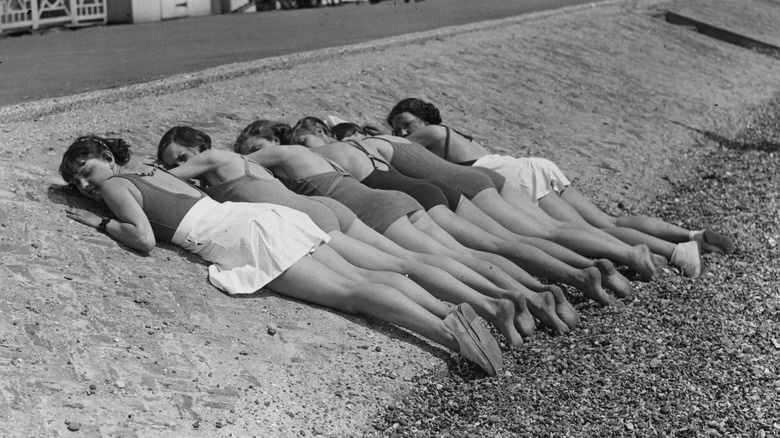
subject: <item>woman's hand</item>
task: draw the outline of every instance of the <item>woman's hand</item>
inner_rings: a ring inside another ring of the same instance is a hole
[[[101,217],[93,213],[86,211],[68,209],[66,212],[67,217],[71,219],[93,228],[97,229],[102,220]]]
[[[389,134],[391,133],[387,130],[379,125],[371,123],[368,123],[361,128],[366,135],[373,136]]]

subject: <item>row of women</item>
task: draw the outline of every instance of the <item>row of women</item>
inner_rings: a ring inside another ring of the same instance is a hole
[[[64,154],[59,173],[84,196],[106,204],[114,216],[104,218],[84,210],[68,209],[70,218],[104,232],[130,248],[148,252],[160,241],[170,241],[208,261],[210,283],[231,294],[253,293],[261,288],[342,311],[370,315],[418,333],[469,359],[492,376],[503,366],[498,343],[477,317],[485,318],[505,339],[508,348],[519,346],[540,324],[562,334],[578,325],[580,317],[556,283],[570,286],[605,306],[631,296],[631,283],[614,266],[623,265],[641,281],[653,281],[659,267],[671,264],[692,278],[701,273],[701,251],[732,253],[735,245],[728,237],[709,230],[689,230],[646,216],[611,217],[587,200],[552,162],[539,158],[517,158],[495,155],[469,137],[442,124],[439,112],[432,104],[408,98],[392,108],[387,120],[393,132],[369,125],[362,128],[346,122],[332,127],[318,118],[304,117],[294,126],[266,120],[254,121],[237,136],[233,151],[213,149],[208,134],[187,126],[172,127],[159,142],[157,164],[131,162],[130,146],[119,138],[79,137]]]

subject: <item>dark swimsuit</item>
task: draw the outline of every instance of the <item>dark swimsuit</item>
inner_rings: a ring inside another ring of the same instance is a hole
[[[472,165],[478,160],[471,160],[467,161],[454,163],[463,166],[467,166],[490,177],[499,192],[503,189],[505,182],[505,177],[494,171],[483,167]],[[439,125],[444,127],[446,131],[446,135],[444,147],[444,154],[443,158],[449,162],[449,152],[451,131],[454,131],[468,140],[473,142],[473,137],[462,133],[454,129],[448,127],[444,125]]]
[[[373,189],[396,190],[406,193],[419,202],[426,211],[439,205],[445,205],[451,210],[456,210],[461,196],[460,192],[447,184],[431,180],[420,180],[408,177],[395,170],[386,161],[371,154],[365,147],[355,140],[346,140],[346,142],[364,153],[370,160],[374,170],[360,182]],[[378,165],[384,165],[387,169],[382,171]]]
[[[447,161],[439,157],[418,143],[396,143],[380,137],[375,137],[389,143],[393,149],[393,156],[390,164],[399,172],[409,177],[427,180],[434,180],[448,184],[470,199],[485,190],[497,187],[491,178],[487,175],[473,167],[463,167]]]
[[[283,183],[292,191],[306,196],[326,196],[334,199],[345,205],[351,210],[367,225],[381,234],[400,218],[422,209],[421,205],[407,194],[393,190],[382,190],[372,189],[362,184],[338,166],[331,162],[335,171],[288,180],[282,179]]]
[[[281,181],[274,178],[263,178],[253,175],[250,169],[250,163],[256,164],[259,168],[271,173],[268,169],[253,161],[241,156],[244,161],[245,174],[236,178],[203,189],[209,196],[218,201],[268,203],[280,205],[300,211],[307,214],[317,226],[327,233],[336,230],[345,230],[357,217],[343,205],[338,215],[347,215],[343,223],[334,210],[328,207],[338,203],[333,199],[317,197],[317,199],[304,197],[292,192],[283,185]]]
[[[150,222],[156,240],[170,242],[174,235],[176,230],[185,216],[199,200],[208,197],[207,194],[197,189],[199,193],[197,197],[181,193],[172,192],[150,183],[143,178],[154,175],[156,169],[149,173],[133,174],[121,174],[112,176],[112,178],[123,178],[131,182],[141,193],[141,207]]]

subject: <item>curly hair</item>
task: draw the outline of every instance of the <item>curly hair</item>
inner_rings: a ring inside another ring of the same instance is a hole
[[[233,148],[235,152],[240,153],[242,148],[248,140],[255,138],[262,138],[271,141],[277,140],[284,144],[290,135],[291,128],[288,124],[264,119],[259,119],[246,126],[239,134],[234,143]]]
[[[353,136],[356,134],[364,134],[364,131],[357,124],[348,122],[344,122],[336,125],[332,127],[332,131],[334,136],[337,140],[341,140],[345,138]]]
[[[97,158],[107,159],[112,155],[116,164],[123,165],[130,161],[133,152],[130,149],[130,145],[120,138],[106,138],[94,135],[87,135],[78,138],[71,144],[63,155],[62,161],[60,165],[59,172],[66,183],[70,184],[81,166],[90,159]]]
[[[175,126],[167,131],[162,137],[158,145],[157,154],[157,160],[163,164],[163,154],[170,144],[174,142],[181,146],[191,149],[197,149],[199,153],[212,148],[211,137],[203,132],[194,128],[186,126]]]
[[[300,144],[300,137],[307,134],[312,134],[318,126],[322,128],[326,135],[333,137],[333,132],[323,120],[315,117],[304,117],[298,121],[294,127],[293,126],[284,142],[286,144]]]
[[[442,121],[439,111],[433,104],[425,102],[416,98],[408,98],[400,101],[393,107],[387,117],[386,121],[388,125],[392,126],[392,120],[398,115],[402,113],[407,112],[419,118],[423,121],[430,125],[439,125]]]

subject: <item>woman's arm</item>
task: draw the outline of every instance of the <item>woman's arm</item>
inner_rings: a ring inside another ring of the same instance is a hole
[[[384,135],[389,135],[392,133],[391,130],[387,129],[382,126],[378,124],[370,123],[366,123],[362,128],[363,132],[367,135],[373,136]]]
[[[280,166],[293,157],[296,149],[305,148],[302,146],[294,146],[278,146],[261,149],[246,155],[248,159],[252,160],[265,167],[271,167]]]
[[[170,169],[168,172],[181,179],[186,180],[195,179],[203,176],[204,174],[215,171],[225,160],[223,155],[218,154],[216,150],[207,150],[192,157],[187,161],[174,168]]]
[[[427,125],[404,137],[409,141],[418,143],[429,149],[439,144],[444,144],[446,137],[446,129],[438,125]]]
[[[131,183],[117,179],[106,181],[101,188],[101,196],[116,217],[107,223],[105,231],[109,236],[134,249],[146,252],[150,251],[155,247],[156,243],[151,226],[137,199],[130,190]],[[97,229],[104,219],[90,212],[74,210],[67,210],[66,214],[70,218],[86,225]]]

